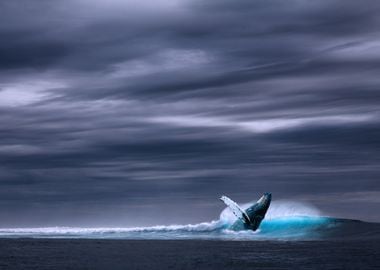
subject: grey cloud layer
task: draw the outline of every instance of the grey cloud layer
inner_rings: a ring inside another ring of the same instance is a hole
[[[379,119],[380,94],[378,73],[380,68],[379,7],[378,1],[320,1],[315,3],[292,1],[285,3],[281,1],[159,1],[154,4],[137,1],[81,1],[8,1],[0,4],[0,176],[0,214],[8,218],[0,220],[2,225],[133,225],[162,222],[192,222],[214,218],[222,207],[215,198],[224,192],[241,201],[253,200],[263,191],[273,191],[276,198],[301,200],[314,203],[327,214],[380,221],[373,195],[378,191],[380,138]],[[356,194],[349,201],[340,200],[337,194]],[[187,207],[193,214],[181,215],[181,210]]]

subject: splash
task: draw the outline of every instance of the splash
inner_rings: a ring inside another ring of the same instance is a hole
[[[311,205],[310,204],[290,201],[276,201],[271,204],[271,205],[266,215],[266,219],[270,220],[272,219],[288,217],[304,216],[313,217],[317,217],[322,216],[322,214],[318,209]]]
[[[234,240],[267,240],[274,239],[281,240],[314,239],[320,237],[320,233],[332,226],[332,218],[322,217],[320,212],[314,207],[301,203],[286,201],[281,201],[277,202],[273,202],[259,230],[255,232],[247,230],[241,231],[232,230],[231,226],[236,220],[236,218],[228,207],[222,211],[218,220],[196,224],[143,227],[125,228],[84,228],[62,227],[38,228],[16,228],[0,229],[0,237],[4,237],[17,238],[21,237],[44,238],[89,238],[100,239],[104,238],[109,239],[211,239]],[[243,209],[247,207],[252,203],[242,204]]]
[[[276,219],[281,218],[302,216],[305,217],[317,217],[323,214],[316,208],[310,204],[291,201],[275,201],[271,203],[271,204],[265,217],[264,221]],[[227,224],[233,224],[237,219],[229,208],[225,208],[220,215],[220,220]],[[248,202],[250,203],[241,204],[242,209],[246,209],[255,202]]]

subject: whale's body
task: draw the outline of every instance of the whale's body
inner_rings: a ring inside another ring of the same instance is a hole
[[[266,214],[271,202],[271,193],[265,193],[258,201],[246,209],[242,209],[238,204],[226,196],[222,196],[220,199],[227,205],[238,219],[236,221],[231,228],[235,230],[239,230],[243,229],[256,231],[259,227]]]

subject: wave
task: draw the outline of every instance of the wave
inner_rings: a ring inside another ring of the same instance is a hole
[[[227,209],[223,210],[218,220],[196,224],[142,227],[118,228],[88,228],[66,227],[22,228],[8,228],[0,229],[0,237],[7,238],[83,238],[106,239],[209,239],[232,240],[313,240],[355,237],[376,237],[380,238],[380,225],[376,224],[328,217],[324,217],[317,209],[309,205],[292,202],[274,202],[269,211],[266,217],[257,231],[241,230],[232,229],[232,225],[236,220],[235,216]]]

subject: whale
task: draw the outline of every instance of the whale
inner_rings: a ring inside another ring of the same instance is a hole
[[[228,197],[224,195],[220,197],[220,200],[223,201],[237,218],[237,219],[231,227],[234,230],[250,230],[255,231],[258,229],[268,210],[272,199],[271,193],[264,193],[257,202],[248,207],[249,208],[244,209],[238,205],[238,204]]]

